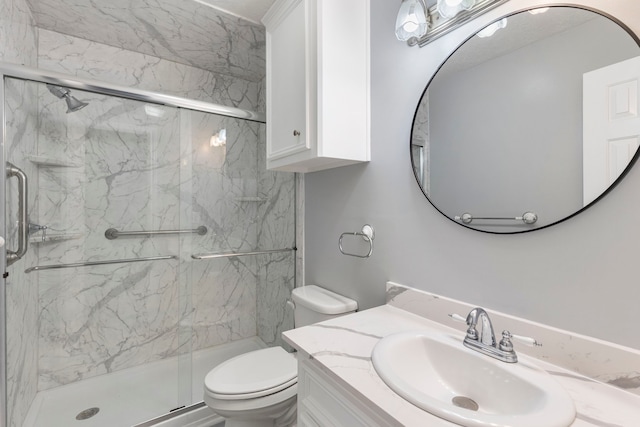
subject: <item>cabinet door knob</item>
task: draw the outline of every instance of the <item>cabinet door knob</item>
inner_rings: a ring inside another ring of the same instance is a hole
[[[299,132],[301,131],[295,130],[293,132],[293,136],[300,136],[301,133]]]

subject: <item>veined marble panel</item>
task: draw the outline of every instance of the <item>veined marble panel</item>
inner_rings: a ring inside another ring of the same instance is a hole
[[[7,373],[6,384],[7,388],[8,426],[13,427],[21,426],[37,390],[37,325],[38,319],[37,298],[38,283],[35,277],[27,278],[23,271],[24,266],[32,263],[36,256],[35,250],[31,250],[23,259],[7,269],[10,275],[6,280],[6,320],[8,325],[5,338],[7,347],[6,363]],[[5,86],[5,108],[6,128],[4,146],[7,159],[19,166],[32,178],[36,177],[33,165],[26,161],[25,154],[31,152],[36,143],[37,114],[35,114],[37,106],[29,101],[35,98],[35,92],[28,90],[28,86],[25,82],[10,80]],[[0,0],[0,61],[34,66],[37,62],[37,30],[25,0]],[[7,246],[15,248],[15,227],[11,227],[15,218],[15,210],[9,208]],[[7,195],[15,201],[15,182],[7,185]],[[30,196],[31,212],[36,208],[37,194],[33,192]]]
[[[193,350],[201,349],[256,335],[256,271],[255,261],[249,258],[235,258],[195,261],[191,265],[193,279],[192,290],[193,313],[191,317],[192,339]]]
[[[259,334],[267,342],[278,345],[280,332],[293,326],[292,314],[285,304],[294,285],[291,254],[210,261],[191,261],[190,253],[282,248],[294,244],[294,175],[264,171],[264,125],[232,119],[155,106],[164,116],[151,116],[142,104],[74,90],[72,95],[90,103],[81,111],[65,115],[66,106],[42,85],[28,84],[16,90],[18,111],[25,99],[37,99],[39,110],[32,113],[32,125],[16,122],[15,133],[32,144],[7,147],[12,157],[27,165],[32,183],[32,222],[47,225],[50,239],[32,244],[30,256],[19,269],[28,293],[12,297],[16,307],[14,323],[33,324],[33,335],[21,328],[20,335],[35,339],[10,342],[16,372],[31,378],[10,378],[10,406],[15,413],[11,421],[19,425],[39,382],[41,390],[185,352]],[[264,110],[263,81],[230,77],[232,73],[217,74],[180,63],[40,29],[40,68],[254,110]],[[166,261],[23,273],[27,266],[172,254],[180,255],[181,261]],[[112,226],[122,230],[195,228],[201,224],[210,228],[207,236],[106,240],[103,231]],[[210,147],[209,137],[223,127],[229,136],[225,147]],[[58,166],[33,163],[34,157],[61,161]]]
[[[67,160],[67,167],[49,166],[40,168],[40,222],[51,226],[51,232],[75,237],[68,240],[41,242],[39,264],[53,264],[180,254],[181,261],[164,261],[135,264],[122,264],[67,270],[47,270],[36,273],[40,278],[40,389],[45,389],[186,352],[256,335],[259,327],[270,343],[279,343],[279,332],[292,321],[285,304],[293,285],[293,259],[290,253],[270,258],[234,258],[195,261],[189,256],[194,253],[226,252],[289,247],[293,244],[293,174],[268,174],[259,166],[260,141],[264,141],[264,125],[203,113],[156,106],[151,116],[143,103],[73,90],[73,95],[90,104],[76,113],[65,114],[65,105],[40,85],[42,135],[37,155]],[[113,227],[120,230],[193,229],[202,224],[209,229],[205,236],[105,239],[104,230]],[[210,137],[225,128],[226,145],[213,148]]]
[[[145,263],[110,265],[73,270],[45,271],[40,273],[41,290],[40,303],[42,307],[40,330],[40,368],[39,386],[41,390],[163,358],[178,353],[178,339],[177,328],[180,314],[176,303],[180,297],[176,281],[177,261],[157,261]]]
[[[297,286],[305,286],[305,262],[304,264],[305,256],[305,236],[304,227],[305,209],[304,174],[296,174],[295,181],[295,186],[296,190],[295,197],[295,231],[297,251],[296,252],[296,270],[295,279]]]
[[[259,223],[257,240],[259,249],[278,249],[291,248],[296,245],[296,181],[295,174],[270,171],[266,170],[266,134],[262,125],[258,141],[258,157],[257,168],[259,172],[258,195],[263,202],[258,205],[258,219]],[[294,328],[293,310],[287,303],[296,284],[296,262],[298,254],[294,252],[284,252],[275,254],[259,256],[260,268],[258,283],[257,313],[258,319],[258,336],[269,345],[285,345],[281,333]]]
[[[256,165],[258,148],[256,142],[259,125],[241,120],[197,112],[190,112],[191,130],[189,137],[193,146],[190,160],[192,164],[192,199],[190,200],[193,224],[207,224],[211,232],[202,239],[194,240],[194,251],[202,253],[255,250],[257,223],[257,204],[245,201],[257,197],[257,174]],[[224,129],[226,133],[226,144],[218,147],[211,146],[210,137]]]
[[[39,29],[39,55],[38,64],[39,68],[126,86],[154,91],[209,102],[257,111],[264,111],[263,82],[233,77],[226,74],[218,74],[213,71],[163,59],[154,56],[79,38],[51,31]]]
[[[179,229],[180,143],[179,111],[173,108],[157,107],[149,115],[144,103],[76,91],[72,94],[90,104],[76,113],[65,114],[66,106],[40,85],[41,104],[39,157],[57,159],[67,162],[65,166],[41,166],[39,191],[42,196],[40,207],[40,222],[49,226],[49,232],[61,236],[75,236],[68,240],[52,240],[40,243],[39,264],[77,263],[92,260],[112,260],[162,255],[176,255],[179,251],[178,237],[122,238],[111,241],[104,237],[105,230],[112,227],[122,231]],[[64,270],[44,270],[34,274],[40,278],[40,390],[159,359],[179,352],[181,345],[177,331],[183,311],[180,306],[181,298],[186,298],[177,281],[179,261],[155,261],[135,264],[120,264]]]
[[[0,40],[2,40],[0,47],[0,59],[1,61],[31,66],[35,66],[37,62],[37,30],[29,8],[25,0],[2,0],[0,3]]]
[[[257,289],[257,335],[269,346],[282,346],[286,343],[282,339],[281,333],[294,328],[293,310],[287,303],[295,286],[294,261],[296,253],[290,252],[258,256],[259,270]]]
[[[24,257],[7,268],[9,275],[6,280],[6,310],[7,332],[6,336],[7,354],[7,400],[10,426],[20,426],[37,391],[38,315],[38,284],[37,277],[25,274],[23,269],[37,263],[38,249],[31,246]],[[5,83],[5,98],[6,138],[5,147],[6,159],[22,170],[32,182],[38,180],[38,170],[28,159],[28,155],[35,150],[37,139],[37,104],[30,101],[36,98],[36,90],[27,82],[9,79]],[[17,232],[18,217],[17,206],[18,197],[16,179],[10,178],[6,187],[6,197],[9,202],[6,212],[6,247],[14,249],[18,247]],[[38,192],[30,191],[28,201],[30,218],[34,218],[38,208]]]
[[[235,119],[192,111],[183,113],[183,119],[189,121],[187,141],[191,143],[191,152],[188,158],[192,165],[191,194],[187,204],[190,208],[190,219],[193,227],[203,224],[209,228],[208,235],[190,239],[192,253],[215,253],[254,250],[256,237],[256,207],[242,202],[243,198],[256,196],[256,173],[255,164],[257,153],[255,124]],[[225,258],[213,260],[189,260],[192,278],[191,285],[193,348],[198,349],[256,335],[256,264],[251,258]],[[226,144],[218,147],[210,145],[210,137],[224,129],[226,133]]]
[[[263,27],[194,1],[176,0],[112,0],[108,2],[90,2],[74,0],[28,0],[37,25],[41,28],[124,49],[211,71],[256,82],[265,76],[265,33]]]

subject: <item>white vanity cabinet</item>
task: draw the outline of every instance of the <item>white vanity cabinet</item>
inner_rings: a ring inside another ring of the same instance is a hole
[[[267,169],[295,172],[309,172],[368,161],[370,157],[369,142],[370,125],[369,100],[370,89],[369,74],[369,0],[277,0],[262,20],[266,27],[267,161]]]
[[[369,409],[365,403],[330,378],[327,373],[323,372],[319,365],[311,359],[306,358],[299,353],[298,361],[299,365],[298,380],[298,427],[375,427],[390,426],[389,420],[385,421]]]

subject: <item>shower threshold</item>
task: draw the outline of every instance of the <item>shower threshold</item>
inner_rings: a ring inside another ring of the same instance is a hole
[[[138,424],[155,425],[144,422],[179,408],[177,388],[179,373],[177,357],[171,358],[91,378],[37,393],[22,427],[95,427],[134,426]],[[204,377],[213,367],[230,358],[246,352],[266,347],[258,337],[253,337],[193,352],[191,386],[194,403],[202,400]],[[215,421],[217,417],[209,408],[198,408],[198,414],[210,421]],[[198,427],[206,425],[195,421],[192,413],[188,426]],[[156,424],[163,426],[177,425],[168,420]]]

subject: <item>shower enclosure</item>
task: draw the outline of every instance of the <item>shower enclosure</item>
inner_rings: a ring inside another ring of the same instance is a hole
[[[202,383],[205,373],[222,360],[261,347],[280,344],[280,332],[293,326],[292,315],[285,303],[295,282],[295,175],[264,170],[264,121],[261,114],[0,63],[2,73],[3,161],[6,170],[0,190],[6,208],[1,216],[6,259],[0,261],[4,278],[0,294],[2,331],[2,427],[113,426],[136,425],[173,411],[202,407]]]

